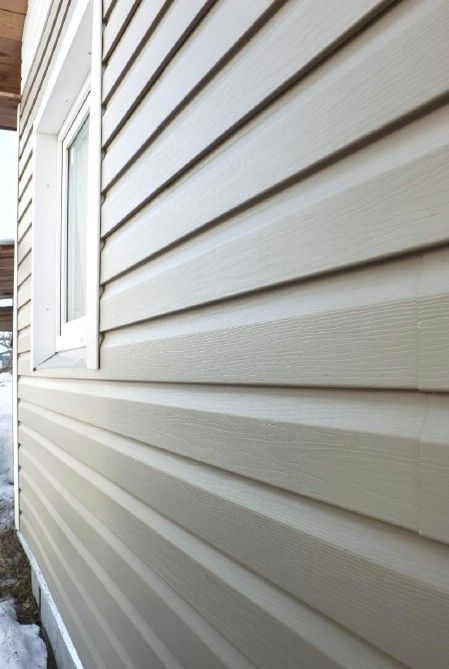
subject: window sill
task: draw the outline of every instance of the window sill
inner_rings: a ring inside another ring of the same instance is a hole
[[[77,368],[86,369],[87,365],[87,352],[86,347],[76,349],[72,349],[58,352],[45,361],[39,364],[34,370],[50,369],[73,368]]]

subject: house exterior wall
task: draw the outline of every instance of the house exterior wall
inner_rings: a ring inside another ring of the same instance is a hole
[[[104,2],[103,181],[100,324],[102,336],[99,370],[51,369],[30,371],[32,220],[32,121],[71,11],[68,0],[53,0],[21,104],[18,246],[18,411],[20,530],[35,555],[85,667],[354,667],[447,667],[449,600],[449,269],[448,108],[449,4],[444,0],[398,3],[375,0],[346,1],[192,0]]]
[[[28,78],[33,65],[34,56],[36,52],[42,34],[47,22],[47,16],[53,0],[30,0],[28,3],[27,11],[24,25],[21,70],[22,91],[28,83]]]

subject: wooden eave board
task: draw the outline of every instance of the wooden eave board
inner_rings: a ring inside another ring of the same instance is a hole
[[[0,129],[16,129],[16,115],[17,107],[20,97],[20,87],[21,65],[20,57],[22,36],[27,4],[26,0],[0,0]]]
[[[13,293],[14,263],[14,243],[9,243],[7,244],[0,244],[0,298],[8,297],[12,297]]]

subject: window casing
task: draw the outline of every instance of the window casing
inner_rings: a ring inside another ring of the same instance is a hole
[[[31,358],[32,369],[42,367],[82,367],[97,369],[99,362],[99,264],[100,242],[102,37],[102,0],[77,0],[48,79],[33,124],[33,185]]]

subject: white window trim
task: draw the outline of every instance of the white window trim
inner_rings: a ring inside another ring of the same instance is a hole
[[[101,93],[102,71],[102,0],[78,0],[64,35],[33,125],[34,144],[33,149],[34,172],[33,191],[32,315],[31,326],[32,331],[31,354],[33,370],[46,363],[46,367],[58,350],[80,347],[80,339],[75,336],[60,340],[60,273],[58,256],[60,221],[60,165],[58,161],[58,135],[90,76],[89,131],[88,164],[89,170],[87,201],[86,312],[83,343],[87,368],[96,369],[99,364],[99,279],[101,176]]]

